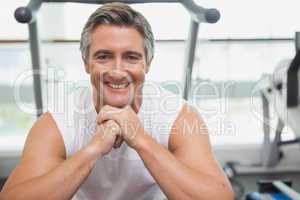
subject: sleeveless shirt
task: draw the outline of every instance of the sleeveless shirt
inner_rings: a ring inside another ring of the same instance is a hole
[[[134,149],[130,148],[124,141],[122,145],[119,149],[114,149],[108,154],[98,160],[95,165],[92,171],[84,181],[76,194],[76,199],[81,200],[152,200],[160,199],[164,196],[160,189],[146,168],[142,160]],[[97,113],[94,107],[92,96],[92,91],[90,87],[81,87],[67,95],[63,101],[63,106],[60,105],[60,111],[53,109],[50,113],[55,121],[64,141],[67,158],[71,156],[90,142],[96,130],[96,121]],[[149,134],[160,144],[165,148],[168,148],[168,141],[170,132],[173,124],[177,116],[186,102],[180,96],[176,95],[153,82],[148,81],[144,83],[142,99],[142,104],[137,114],[147,134]]]

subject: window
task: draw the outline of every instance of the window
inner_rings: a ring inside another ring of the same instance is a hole
[[[32,76],[28,75],[31,74],[30,57],[29,51],[27,45],[21,44],[0,44],[0,58],[1,62],[0,67],[0,73],[2,74],[0,84],[0,130],[1,128],[0,137],[0,150],[4,150],[6,151],[11,149],[16,150],[21,150],[25,139],[25,133],[27,133],[35,119],[35,113],[30,113],[23,110],[24,106],[28,108],[34,108],[33,90],[32,83]]]

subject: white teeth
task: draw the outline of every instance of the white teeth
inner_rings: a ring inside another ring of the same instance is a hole
[[[128,83],[122,84],[114,84],[108,83],[108,86],[115,89],[121,89],[126,88],[129,84]]]

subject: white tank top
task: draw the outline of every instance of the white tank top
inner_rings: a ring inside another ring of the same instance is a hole
[[[162,199],[163,195],[157,184],[148,171],[138,154],[124,142],[119,149],[114,149],[107,155],[97,161],[95,166],[89,175],[82,184],[76,195],[77,199],[82,200],[143,200]],[[82,88],[70,93],[67,99],[60,102],[65,102],[62,111],[55,110],[50,111],[62,135],[64,141],[67,157],[71,156],[83,147],[88,144],[95,132],[96,126],[95,122],[97,114],[94,108],[91,89],[88,87]],[[143,99],[141,107],[138,113],[138,116],[146,131],[149,134],[159,143],[164,147],[168,149],[168,144],[169,134],[172,126],[185,101],[181,97],[170,92],[162,88],[155,83],[147,81],[144,85],[143,92]]]

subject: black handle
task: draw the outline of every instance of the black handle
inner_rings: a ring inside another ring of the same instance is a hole
[[[296,54],[287,72],[287,108],[299,106],[298,105],[299,99],[299,83],[298,74],[300,67],[300,43],[300,32],[296,32],[295,43],[296,50]]]
[[[29,23],[32,19],[32,14],[31,10],[27,7],[20,7],[16,9],[14,15],[16,20],[20,23]]]
[[[218,22],[218,19],[219,21],[221,14],[220,16],[220,12],[216,9],[212,8],[214,9],[207,9],[205,13],[205,16],[206,22],[210,23],[214,23]]]

